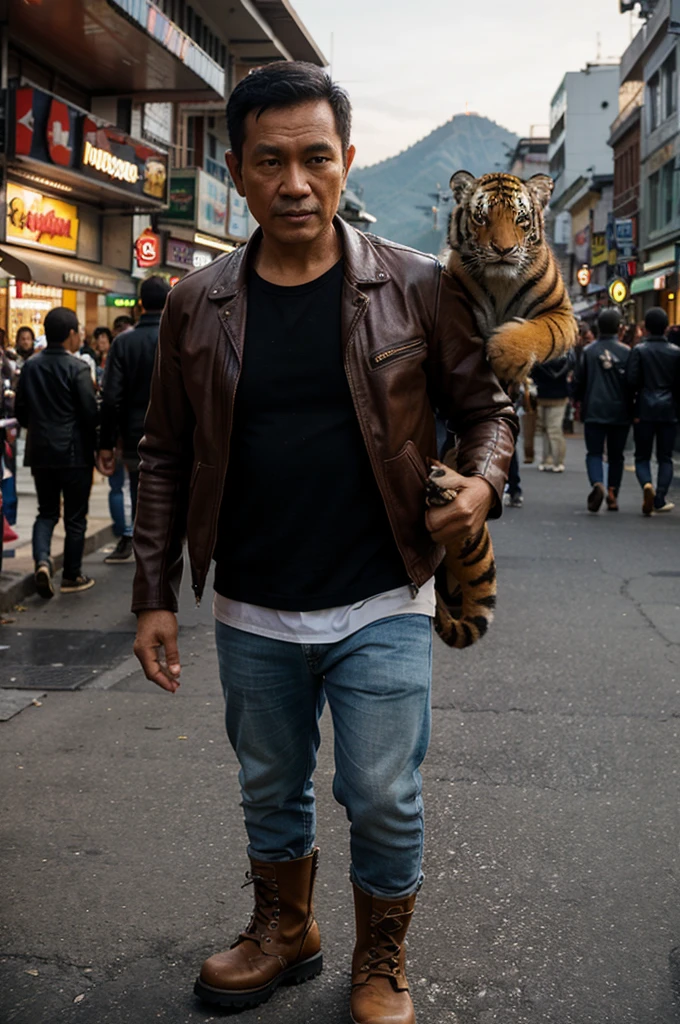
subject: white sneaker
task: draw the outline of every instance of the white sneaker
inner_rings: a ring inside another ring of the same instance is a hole
[[[666,501],[663,506],[654,509],[653,511],[655,514],[666,513],[670,512],[675,508],[675,503]]]
[[[562,473],[566,470],[564,464],[560,464],[558,465],[553,467],[553,472],[556,473]]]
[[[552,472],[554,469],[553,465],[548,463],[539,463],[537,467],[540,472],[548,471]]]

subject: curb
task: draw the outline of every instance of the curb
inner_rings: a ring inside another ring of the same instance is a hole
[[[12,610],[15,605],[25,598],[35,593],[35,582],[32,572],[14,579],[0,580],[0,612],[6,612]],[[85,537],[84,555],[90,554],[114,538],[112,526],[106,526]],[[52,557],[55,571],[61,568],[63,563],[63,552],[58,555]]]

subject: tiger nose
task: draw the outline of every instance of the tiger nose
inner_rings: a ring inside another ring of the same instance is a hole
[[[503,248],[492,242],[492,248],[496,251],[498,255],[502,256],[506,256],[514,250],[515,246],[513,245],[507,248]]]

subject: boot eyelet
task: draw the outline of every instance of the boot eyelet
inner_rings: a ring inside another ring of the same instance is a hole
[[[273,921],[269,924],[270,931],[271,930],[276,930],[278,926],[277,922]]]
[[[271,943],[272,940],[271,937],[266,937],[265,940],[266,943]]]

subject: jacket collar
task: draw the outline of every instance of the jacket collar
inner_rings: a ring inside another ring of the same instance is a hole
[[[369,238],[337,216],[333,222],[341,242],[345,264],[345,275],[354,285],[377,285],[386,283],[390,278],[387,266],[375,246]],[[218,275],[208,293],[208,299],[220,301],[230,298],[246,287],[248,268],[262,240],[262,230],[259,226],[246,245],[219,261],[221,265]]]
[[[135,327],[154,325],[159,325],[162,314],[159,312],[145,312],[140,317]]]

